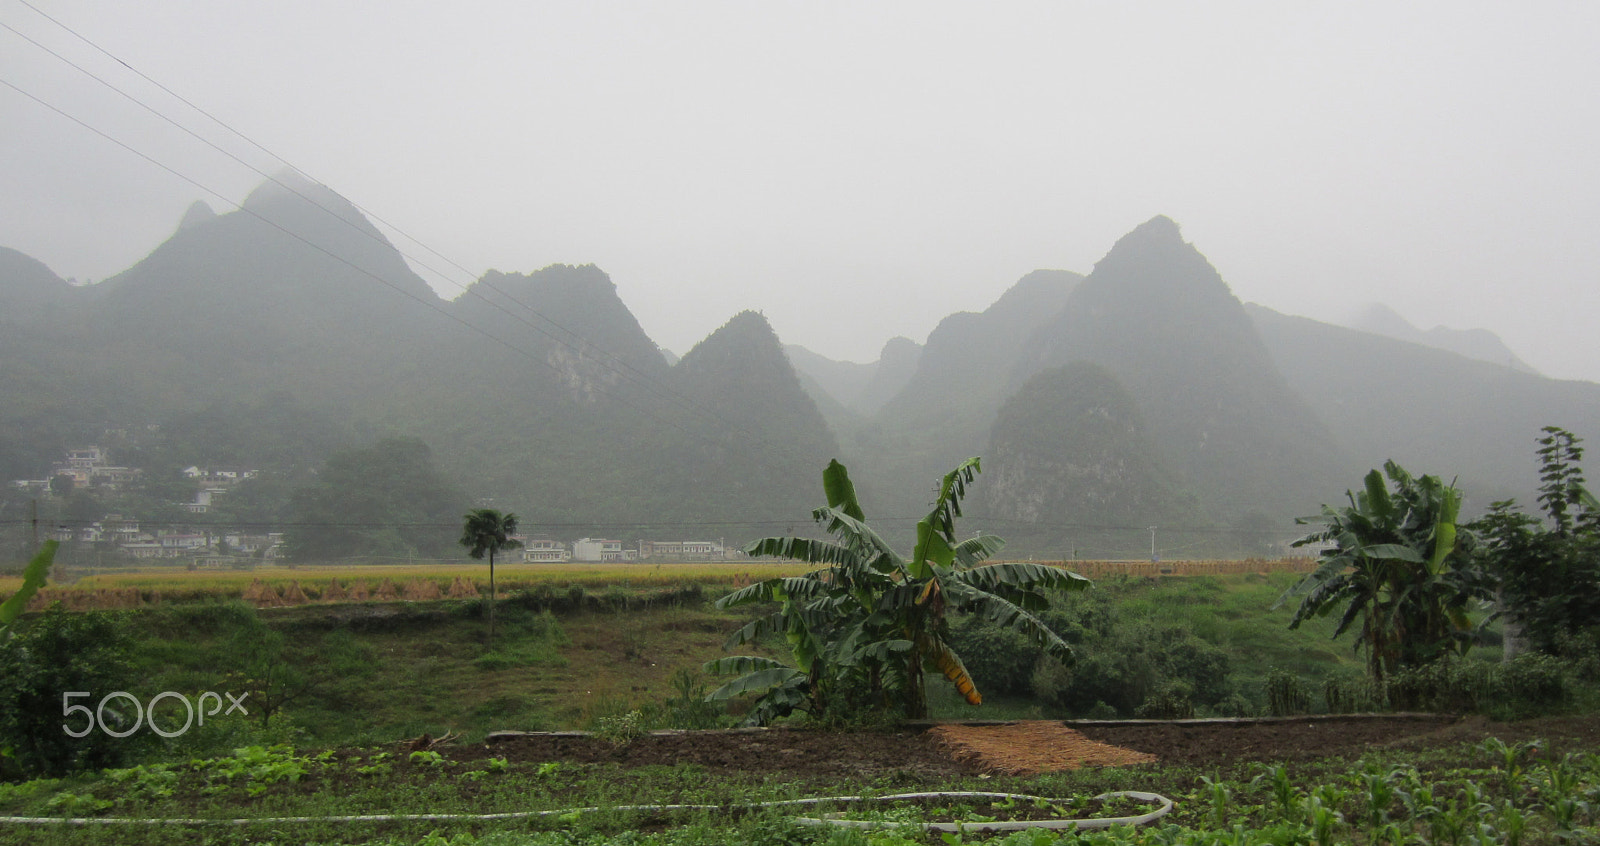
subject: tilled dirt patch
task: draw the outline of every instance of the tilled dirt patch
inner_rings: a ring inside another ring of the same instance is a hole
[[[620,745],[592,736],[573,733],[534,734],[503,737],[488,745],[451,749],[453,758],[505,757],[514,762],[562,761],[617,764],[627,767],[689,763],[714,771],[781,775],[809,779],[868,778],[901,773],[925,777],[962,776],[1005,769],[970,756],[953,755],[937,733],[916,730],[842,733],[790,729],[656,733]],[[1332,757],[1355,757],[1374,749],[1420,750],[1447,747],[1495,736],[1510,742],[1539,738],[1548,741],[1552,750],[1600,750],[1600,714],[1500,724],[1477,718],[1376,716],[1329,717],[1247,721],[1183,721],[1130,724],[1071,722],[1064,724],[1087,741],[1153,756],[1159,763],[1211,767],[1243,762],[1290,762]],[[1020,755],[1041,742],[1018,731],[1013,754]],[[1087,763],[1092,766],[1132,764],[1132,759]]]
[[[1600,715],[1544,718],[1513,723],[1493,723],[1481,717],[1427,716],[1352,716],[1344,717],[1289,718],[1243,722],[1209,721],[1173,722],[1132,725],[1072,723],[1085,736],[1111,745],[1154,753],[1162,763],[1207,766],[1237,762],[1304,761],[1334,756],[1355,757],[1373,749],[1424,750],[1480,741],[1492,735],[1508,742],[1543,738],[1555,749],[1600,750]]]
[[[1157,756],[1091,740],[1059,721],[1024,721],[1012,724],[992,726],[937,725],[927,731],[927,737],[953,759],[981,767],[992,772],[1023,776],[1094,766],[1121,766],[1154,762]]]

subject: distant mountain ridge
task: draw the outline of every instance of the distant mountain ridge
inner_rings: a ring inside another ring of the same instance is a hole
[[[1504,496],[1530,497],[1537,480],[1529,444],[1540,426],[1554,422],[1584,434],[1600,431],[1600,385],[1560,382],[1471,360],[1457,354],[1241,305],[1215,271],[1166,218],[1156,218],[1121,240],[1056,310],[1039,306],[1044,318],[1007,365],[971,368],[991,386],[975,391],[938,362],[974,348],[970,342],[942,346],[932,334],[914,384],[886,405],[887,413],[840,435],[872,471],[867,478],[913,491],[939,467],[970,454],[986,455],[986,479],[974,504],[975,518],[1010,531],[1014,551],[1047,553],[1069,535],[1077,547],[1094,527],[1120,522],[1209,527],[1184,539],[1199,549],[1234,531],[1240,548],[1259,548],[1259,525],[1282,525],[1280,538],[1295,533],[1287,518],[1313,512],[1392,456],[1420,472],[1461,475],[1478,510]],[[1132,398],[1151,444],[1143,471],[1104,474],[1105,462],[1068,431],[1078,412],[1073,390]],[[1028,379],[1092,361],[1108,381],[1098,389],[1044,387]],[[1140,517],[1108,514],[1102,504],[1116,500],[1151,503]],[[978,316],[963,313],[940,325],[958,329]],[[1128,553],[1131,530],[1124,527],[1117,549]],[[1050,420],[1060,420],[1060,430],[1044,430]],[[973,418],[995,421],[975,428]]]
[[[1319,415],[1337,435],[1348,457],[1346,476],[1392,458],[1414,472],[1460,478],[1469,511],[1482,511],[1494,500],[1516,497],[1528,505],[1538,483],[1534,441],[1543,425],[1560,425],[1589,439],[1600,435],[1600,384],[1557,380],[1473,359],[1441,349],[1280,313],[1252,304],[1248,312],[1291,387],[1315,401]]]
[[[0,247],[0,291],[0,325],[19,324],[52,319],[54,310],[62,306],[75,296],[77,289],[59,277],[42,262],[13,249]]]
[[[1066,308],[1036,333],[1012,376],[1018,383],[1040,370],[1083,360],[1101,365],[1130,392],[1148,420],[1154,440],[1183,484],[1204,499],[1209,514],[1228,520],[1267,503],[1313,505],[1321,484],[1339,465],[1336,442],[1300,395],[1289,389],[1238,300],[1203,255],[1182,239],[1176,223],[1158,216],[1121,238],[1075,291]]]
[[[89,439],[107,426],[178,421],[206,409],[217,420],[269,397],[286,396],[362,439],[401,434],[423,438],[445,469],[475,495],[515,506],[530,526],[549,520],[634,523],[665,519],[711,521],[738,514],[763,521],[805,512],[789,474],[826,464],[837,452],[831,433],[802,389],[763,317],[743,314],[673,368],[616,295],[615,286],[598,267],[555,266],[528,275],[488,272],[455,301],[442,301],[356,207],[325,187],[283,177],[254,191],[239,211],[212,216],[192,208],[172,236],[134,266],[90,290],[75,291],[25,259],[1,255],[0,297],[73,299],[49,323],[31,322],[27,338],[11,332],[0,386],[14,402],[0,410],[0,459],[20,478],[67,439]],[[779,413],[782,426],[754,425],[746,403]],[[59,418],[47,443],[40,415]],[[23,400],[48,385],[36,408]]]
[[[1472,359],[1503,365],[1522,372],[1538,374],[1537,370],[1516,356],[1494,332],[1480,328],[1461,330],[1440,326],[1424,331],[1412,324],[1390,307],[1380,303],[1371,303],[1340,324],[1351,328],[1450,351]]]
[[[942,319],[920,349],[898,339],[885,346],[879,377],[867,388],[861,408],[873,410],[868,419],[840,437],[894,509],[912,513],[919,503],[915,499],[930,478],[936,478],[962,459],[981,453],[997,411],[1008,395],[1005,377],[1034,331],[1064,306],[1083,276],[1069,271],[1039,269],[1024,276],[983,312],[959,312]],[[895,361],[903,378],[883,378]]]
[[[985,456],[972,506],[984,528],[1014,539],[1012,554],[1062,557],[1067,544],[1091,554],[1138,554],[1153,532],[1191,553],[1223,552],[1230,526],[1277,526],[1294,535],[1291,518],[1338,499],[1368,469],[1392,457],[1415,471],[1462,477],[1471,508],[1505,496],[1528,497],[1536,481],[1531,442],[1542,424],[1560,424],[1585,437],[1600,436],[1600,385],[1553,380],[1434,348],[1240,305],[1219,273],[1169,218],[1155,217],[1118,240],[1088,276],[1058,269],[1030,272],[984,311],[950,314],[921,345],[896,337],[872,364],[842,364],[782,343],[759,312],[740,312],[674,363],[645,333],[606,274],[594,265],[555,265],[529,273],[487,272],[455,300],[441,300],[354,206],[323,186],[287,182],[258,188],[239,211],[216,215],[197,205],[148,257],[99,286],[73,287],[22,253],[0,249],[0,472],[19,479],[110,427],[170,423],[173,433],[253,421],[211,444],[213,461],[286,455],[304,467],[317,449],[393,436],[419,437],[462,489],[522,516],[526,525],[587,525],[592,530],[770,534],[773,521],[804,531],[822,467],[835,456],[849,464],[865,503],[894,541],[911,528],[895,520],[925,511],[928,485],[963,457]],[[272,427],[315,427],[305,443]]]

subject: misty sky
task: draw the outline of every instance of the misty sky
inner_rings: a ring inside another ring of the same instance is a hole
[[[99,2],[28,2],[419,241],[389,233],[400,249],[448,274],[429,279],[448,297],[486,268],[528,272],[555,262],[600,265],[653,339],[680,354],[742,308],[762,309],[782,338],[837,358],[869,361],[893,334],[920,340],[950,311],[982,309],[1025,272],[1045,266],[1088,272],[1119,236],[1157,213],[1172,216],[1244,301],[1334,321],[1368,301],[1385,301],[1418,326],[1490,327],[1530,364],[1553,376],[1600,380],[1600,236],[1600,3],[1146,3],[732,2],[725,3]],[[230,210],[263,176],[196,141],[15,34],[19,30],[266,172],[282,167],[16,0],[0,0],[0,78],[220,194],[218,198],[0,84],[0,243],[42,259],[61,276],[99,280],[133,264],[169,235],[191,200]]]

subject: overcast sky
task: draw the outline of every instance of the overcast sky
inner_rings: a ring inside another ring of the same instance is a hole
[[[763,310],[782,338],[834,357],[868,362],[894,334],[921,340],[949,312],[982,309],[1030,269],[1089,270],[1119,236],[1156,214],[1171,215],[1244,301],[1334,321],[1370,301],[1384,301],[1420,327],[1492,328],[1527,362],[1555,377],[1600,379],[1600,52],[1600,3],[1224,3],[654,2],[650,3],[220,2],[27,2],[421,242],[390,234],[402,251],[449,273],[430,280],[448,297],[485,269],[528,272],[553,263],[599,264],[654,340],[680,354],[743,308]],[[0,84],[0,243],[33,255],[64,277],[100,280],[138,261],[168,235],[193,199],[230,210],[263,176],[198,142],[15,34],[18,30],[268,173],[282,164],[213,124],[17,0],[0,0],[0,78],[219,194],[220,198]]]

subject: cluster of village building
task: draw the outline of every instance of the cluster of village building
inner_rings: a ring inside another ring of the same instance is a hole
[[[137,559],[184,559],[199,566],[223,567],[243,559],[274,560],[283,557],[283,532],[252,533],[217,527],[166,527],[153,531],[143,530],[139,521],[110,513],[95,521],[71,525],[58,524],[48,531],[58,541],[101,544]],[[501,560],[514,559],[519,552],[525,562],[704,561],[743,557],[737,550],[729,551],[723,541],[640,541],[636,543],[584,537],[569,544],[548,538],[516,535],[522,546]],[[69,477],[72,489],[89,488],[112,493],[138,478],[140,469],[112,465],[106,450],[93,445],[69,450],[65,460],[54,464],[49,479],[12,481],[13,486],[39,496],[50,496],[62,489],[62,482],[51,482],[58,477]],[[204,468],[191,465],[182,474],[195,483],[194,500],[180,504],[193,514],[205,514],[235,485],[254,477],[257,471],[237,468]]]

